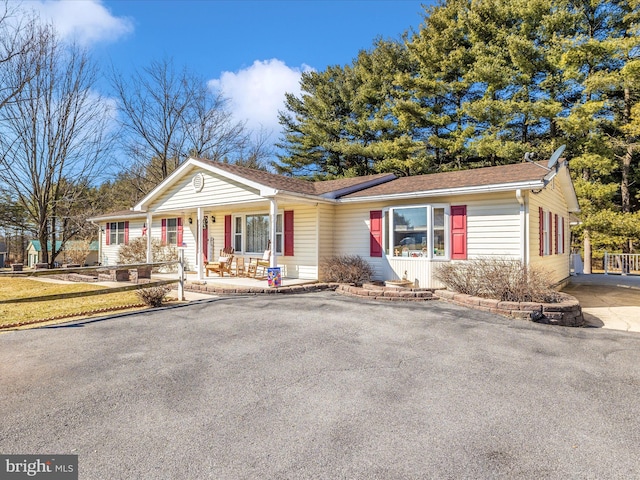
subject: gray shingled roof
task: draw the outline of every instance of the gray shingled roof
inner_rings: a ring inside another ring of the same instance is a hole
[[[312,181],[275,174],[260,170],[253,169],[232,164],[216,162],[201,159],[202,162],[249,180],[268,187],[289,192],[310,195],[322,195],[366,183],[389,176],[389,173],[383,174],[369,175],[365,176],[322,181]]]
[[[426,192],[435,190],[483,186],[536,181],[542,181],[548,171],[535,164],[527,162],[516,164],[439,173],[397,178],[391,181],[346,195],[340,198],[354,198],[375,196],[396,195],[405,193]]]
[[[359,184],[363,186],[361,190],[339,196],[340,199],[353,199],[369,197],[406,194],[446,189],[464,188],[527,182],[542,182],[548,171],[539,167],[545,163],[534,164],[527,162],[516,164],[406,177],[394,178],[389,173],[325,181],[312,181],[280,175],[231,164],[198,159],[202,162],[250,181],[279,190],[295,194],[320,196],[352,188],[357,189]],[[98,219],[141,216],[142,212],[127,210],[94,217]],[[368,187],[367,185],[377,180],[383,183]],[[385,182],[385,177],[393,178]]]

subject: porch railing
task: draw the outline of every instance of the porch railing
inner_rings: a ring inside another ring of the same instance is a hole
[[[604,271],[605,275],[612,273],[624,275],[631,274],[640,274],[640,254],[629,254],[611,253],[605,252],[603,261],[604,265]]]

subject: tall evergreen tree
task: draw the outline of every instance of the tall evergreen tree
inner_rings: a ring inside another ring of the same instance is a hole
[[[396,163],[411,158],[412,151],[407,149],[401,138],[406,135],[392,112],[393,98],[396,87],[394,81],[396,73],[408,69],[409,65],[405,47],[398,42],[379,40],[371,51],[361,51],[351,65],[328,67],[324,72],[304,72],[301,81],[301,98],[287,93],[285,103],[286,111],[280,112],[280,122],[284,128],[283,140],[277,145],[287,152],[279,157],[276,167],[280,173],[323,177],[360,175],[381,171],[394,171],[407,174],[407,165]]]

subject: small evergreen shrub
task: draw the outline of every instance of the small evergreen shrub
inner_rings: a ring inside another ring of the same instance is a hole
[[[165,285],[163,286],[158,286],[136,290],[136,294],[140,300],[148,306],[153,307],[158,307],[162,306],[165,300],[166,294],[171,291],[171,287]]]
[[[321,280],[327,282],[346,283],[360,285],[365,282],[370,281],[374,273],[373,267],[360,256],[341,255],[337,256],[328,257],[322,260],[319,266],[320,276]]]
[[[496,299],[502,301],[554,303],[559,302],[561,295],[552,288],[549,273],[540,268],[524,266],[520,261],[501,258],[484,258],[462,262],[454,262],[440,265],[434,275],[440,281],[450,290],[474,296]]]

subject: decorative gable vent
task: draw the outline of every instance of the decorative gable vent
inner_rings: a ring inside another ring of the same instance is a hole
[[[202,191],[204,184],[204,175],[201,173],[197,173],[192,179],[192,184],[193,188],[196,193]]]

